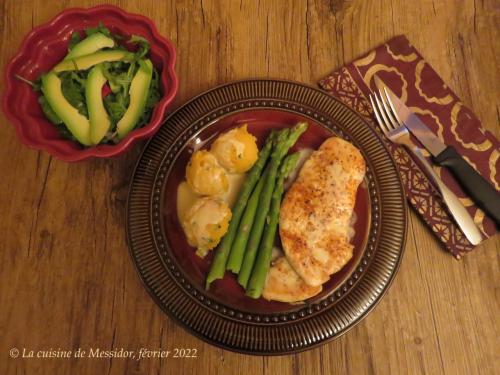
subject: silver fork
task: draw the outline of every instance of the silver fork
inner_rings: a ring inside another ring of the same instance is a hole
[[[480,243],[482,239],[481,233],[474,221],[457,197],[443,182],[424,157],[420,149],[412,143],[408,129],[405,125],[399,118],[389,97],[385,88],[383,92],[373,93],[370,97],[371,104],[375,114],[378,123],[381,129],[387,138],[394,143],[404,145],[420,162],[424,167],[431,179],[437,187],[454,219],[471,244],[476,245]]]

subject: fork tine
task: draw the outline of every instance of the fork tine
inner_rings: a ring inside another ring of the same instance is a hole
[[[390,131],[395,129],[390,118],[389,118],[385,108],[383,104],[384,100],[383,99],[380,91],[378,91],[375,95],[376,102],[384,120],[384,123],[389,130]]]
[[[399,117],[392,101],[389,95],[386,87],[384,87],[385,96],[394,116],[397,121],[400,127],[403,123]]]
[[[369,95],[369,98],[374,112],[377,122],[383,133],[387,133],[388,131],[383,123],[377,107],[374,103],[373,94]]]
[[[375,91],[372,95],[374,99],[376,106],[373,107],[378,109],[379,117],[378,119],[381,127],[383,127],[384,132],[388,132],[392,130],[392,128],[389,122],[386,117],[386,115],[380,103],[380,99]]]
[[[395,113],[394,109],[389,107],[387,103],[389,99],[387,93],[388,92],[383,93],[380,89],[379,92],[384,109],[387,116],[393,128],[395,129],[402,125],[400,121],[395,117]]]

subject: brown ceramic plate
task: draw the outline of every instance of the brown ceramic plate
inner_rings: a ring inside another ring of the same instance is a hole
[[[193,99],[170,116],[156,136],[149,142],[135,169],[129,193],[127,219],[128,239],[131,255],[143,283],[158,305],[190,332],[213,344],[231,350],[253,354],[284,354],[308,349],[340,336],[362,319],[377,303],[390,285],[401,260],[406,234],[406,205],[402,188],[393,160],[376,132],[355,112],[322,91],[297,83],[272,80],[254,80],[234,83],[215,88]],[[293,149],[316,148],[327,138],[336,135],[350,141],[361,150],[367,162],[367,175],[358,191],[355,211],[358,218],[355,225],[354,255],[350,262],[324,285],[322,293],[299,305],[247,298],[233,275],[227,272],[225,278],[214,283],[209,291],[204,290],[204,281],[210,265],[211,256],[201,260],[187,243],[176,215],[176,196],[178,184],[183,180],[186,164],[195,145],[201,142],[209,143],[217,134],[244,123],[262,144],[270,129],[288,127],[301,120],[308,121],[309,127]]]

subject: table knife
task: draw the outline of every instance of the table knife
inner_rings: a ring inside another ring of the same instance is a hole
[[[433,161],[438,165],[450,169],[453,174],[464,190],[474,201],[483,210],[494,220],[498,229],[500,226],[500,194],[493,186],[468,164],[452,146],[447,146],[421,121],[419,117],[415,114],[375,75],[375,82],[378,89],[386,88],[388,94],[394,105],[394,109],[399,118],[430,153],[433,157]]]

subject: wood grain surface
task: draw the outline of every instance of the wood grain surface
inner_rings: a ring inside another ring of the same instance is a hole
[[[70,165],[22,146],[2,113],[0,117],[0,374],[367,374],[500,374],[499,347],[499,239],[491,239],[459,262],[445,252],[412,211],[405,258],[392,288],[374,312],[342,338],[309,352],[279,357],[256,357],[232,353],[209,345],[188,334],[160,311],[142,286],[129,258],[124,233],[126,195],[132,169],[144,144],[138,145],[125,156],[114,160],[96,160]],[[161,32],[177,45],[180,88],[174,107],[212,86],[244,78],[265,77],[289,79],[313,84],[322,76],[395,35],[404,33],[465,103],[472,108],[487,128],[499,137],[500,71],[500,6],[495,0],[273,1],[173,1],[120,1],[109,2],[153,19]],[[67,7],[98,5],[101,1],[1,0],[0,5],[0,71],[19,46],[23,37],[35,26],[45,22]],[[122,349],[151,349],[197,348],[197,358],[132,359],[48,359],[10,358],[9,349],[14,348],[38,351],[51,349],[74,350],[78,348]]]

